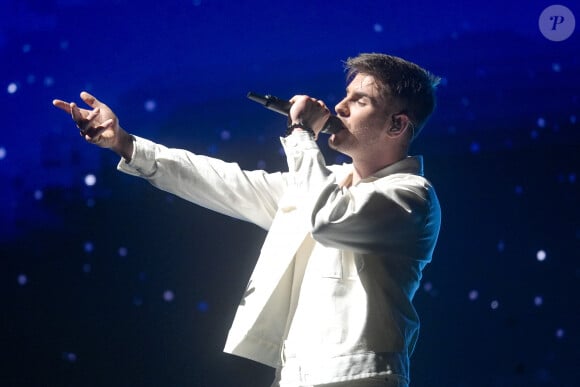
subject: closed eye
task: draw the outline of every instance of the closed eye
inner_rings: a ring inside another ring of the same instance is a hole
[[[366,96],[357,96],[359,97],[355,99],[355,102],[360,106],[365,106],[370,104],[373,102]]]
[[[365,93],[355,92],[351,94],[351,101],[355,102],[359,105],[361,106],[365,106],[372,103],[373,102],[372,98]]]

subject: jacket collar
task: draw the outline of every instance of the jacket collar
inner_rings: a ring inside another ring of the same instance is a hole
[[[359,181],[361,182],[371,182],[376,180],[393,174],[402,173],[411,174],[420,176],[424,176],[423,167],[423,157],[419,155],[417,156],[409,156],[399,161],[385,167],[377,171],[372,175]],[[327,167],[337,176],[337,182],[340,182],[339,186],[350,186],[352,181],[353,169],[352,163],[337,165]]]
[[[399,161],[387,166],[373,174],[372,176],[378,178],[384,177],[392,174],[399,173],[406,173],[418,175],[423,176],[423,156],[409,156]]]
[[[384,177],[395,174],[402,173],[412,174],[414,175],[423,176],[423,156],[409,156],[401,160],[385,167],[379,170],[372,175],[366,178],[361,180],[360,182],[371,182]]]

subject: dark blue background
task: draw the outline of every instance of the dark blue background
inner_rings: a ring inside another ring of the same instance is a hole
[[[443,224],[439,243],[415,301],[422,319],[422,334],[412,361],[412,386],[576,386],[580,377],[578,328],[580,305],[578,300],[580,223],[578,208],[580,44],[578,28],[568,40],[553,43],[540,33],[537,20],[549,1],[498,2],[362,1],[355,2],[179,0],[163,1],[4,0],[0,5],[0,35],[2,128],[0,135],[0,243],[1,267],[0,386],[268,386],[273,376],[270,369],[220,352],[236,307],[265,234],[260,229],[196,207],[115,170],[117,157],[83,142],[69,118],[50,104],[53,98],[78,101],[79,92],[86,89],[114,108],[126,130],[165,144],[238,162],[245,168],[284,169],[278,136],[284,131],[285,119],[244,98],[249,90],[288,98],[298,93],[312,94],[334,107],[345,91],[342,61],[361,52],[384,52],[411,59],[443,78],[436,112],[412,151],[425,156],[426,173],[436,186],[443,206]],[[346,160],[324,147],[328,162]],[[579,19],[580,9],[575,2],[564,2]],[[96,184],[86,185],[86,176],[94,176]]]

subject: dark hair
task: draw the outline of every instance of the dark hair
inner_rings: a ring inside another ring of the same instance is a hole
[[[414,139],[418,135],[435,108],[435,91],[440,79],[418,65],[395,56],[376,53],[364,53],[352,58],[348,58],[345,64],[347,72],[347,80],[349,84],[357,74],[361,73],[373,76],[378,83],[379,89],[385,98],[392,96],[402,103],[414,126]]]

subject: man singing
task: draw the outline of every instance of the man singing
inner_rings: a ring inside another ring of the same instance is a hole
[[[257,361],[277,369],[273,386],[288,387],[320,386],[331,387],[409,386],[409,359],[418,338],[419,318],[411,302],[420,282],[422,270],[431,260],[440,228],[441,210],[434,189],[423,175],[422,157],[409,155],[410,144],[419,134],[435,107],[435,90],[438,79],[417,65],[397,57],[381,54],[363,54],[347,60],[347,95],[334,107],[340,123],[328,140],[330,147],[352,159],[352,163],[327,166],[315,140],[331,115],[324,102],[305,95],[292,97],[287,131],[281,141],[287,157],[288,171],[271,173],[259,170],[245,171],[235,164],[177,149],[171,149],[131,134],[120,127],[117,117],[107,106],[85,91],[80,96],[92,109],[81,109],[74,103],[55,100],[53,105],[71,114],[86,141],[114,151],[120,156],[119,170],[145,179],[155,186],[211,210],[256,224],[269,231],[224,345],[226,352]]]

